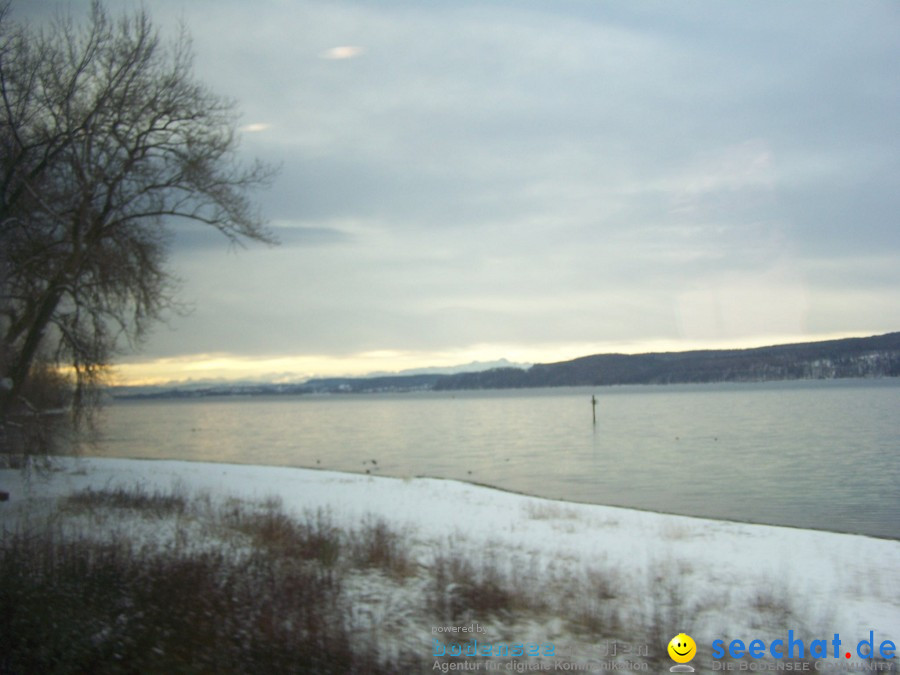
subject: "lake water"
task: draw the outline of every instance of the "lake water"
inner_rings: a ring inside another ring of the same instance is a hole
[[[673,513],[900,538],[900,379],[811,381],[746,384],[685,385],[368,395],[218,398],[116,402],[106,411],[106,437],[91,453],[107,456],[178,459],[312,467],[395,476],[428,476],[461,479],[540,496]],[[590,395],[597,395],[597,424],[592,423]]]

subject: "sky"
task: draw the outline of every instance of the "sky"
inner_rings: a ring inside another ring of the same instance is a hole
[[[181,279],[179,297],[190,310],[157,326],[139,352],[123,353],[115,370],[121,383],[154,383],[225,378],[297,381],[314,376],[351,375],[502,359],[520,363],[551,362],[599,352],[677,351],[705,347],[741,347],[900,331],[900,5],[893,0],[825,1],[449,0],[144,0],[142,5],[165,36],[184,23],[193,39],[196,77],[234,101],[241,112],[241,153],[282,167],[273,185],[255,196],[280,245],[233,248],[219,234],[175,223],[170,268]],[[37,23],[59,6],[85,11],[88,1],[14,0],[14,9]],[[115,11],[138,3],[114,2]]]

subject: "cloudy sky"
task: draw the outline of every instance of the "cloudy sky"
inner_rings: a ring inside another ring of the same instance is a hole
[[[172,269],[182,278],[181,297],[194,311],[157,328],[140,353],[123,357],[119,374],[132,381],[354,374],[505,358],[519,362],[545,362],[605,351],[677,350],[710,346],[747,346],[900,330],[900,5],[895,0],[846,2],[799,1],[469,0],[145,0],[143,6],[165,32],[185,23],[194,40],[197,76],[218,92],[236,98],[243,115],[242,152],[282,165],[278,180],[258,199],[282,245],[231,250],[221,237],[191,230],[180,232],[172,250]],[[28,0],[24,12],[38,14],[61,3]]]

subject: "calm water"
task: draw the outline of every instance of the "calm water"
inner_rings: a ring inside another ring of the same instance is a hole
[[[314,467],[397,476],[431,476],[464,479],[540,496],[709,517],[816,528],[900,538],[900,379],[881,380],[559,389],[351,396],[231,398],[184,401],[118,402],[107,411],[106,437],[94,454]],[[591,420],[590,394],[598,398],[596,427]]]

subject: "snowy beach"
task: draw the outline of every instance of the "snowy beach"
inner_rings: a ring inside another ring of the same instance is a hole
[[[19,471],[0,471],[0,486],[12,495],[0,508],[4,535],[53,511],[57,499],[85,490],[137,489],[199,495],[210,501],[235,500],[249,504],[278,503],[287,514],[327,513],[338,527],[351,529],[368,520],[383,520],[402,535],[402,545],[424,575],[439,556],[480,564],[487,561],[526,595],[541,598],[526,611],[466,612],[464,607],[451,623],[419,610],[412,598],[422,587],[416,573],[399,582],[377,574],[356,575],[345,586],[353,625],[389,653],[409,653],[427,658],[473,638],[461,628],[476,626],[483,643],[553,644],[555,657],[582,664],[639,664],[642,657],[665,659],[664,643],[681,631],[691,634],[698,644],[697,664],[709,663],[712,641],[785,639],[789,631],[809,642],[839,634],[848,649],[874,632],[875,644],[900,638],[900,542],[860,536],[702,519],[534,498],[456,481],[421,478],[402,479],[306,469],[186,462],[88,458],[61,461],[54,472],[26,480]],[[101,538],[103,527],[118,528],[111,536],[160,540],[176,536],[204,538],[203,529],[185,535],[185,519],[175,528],[167,521],[103,520],[98,527],[96,520],[82,524]],[[599,620],[593,632],[573,627],[572,617],[592,615]],[[453,596],[452,582],[443,590]]]

